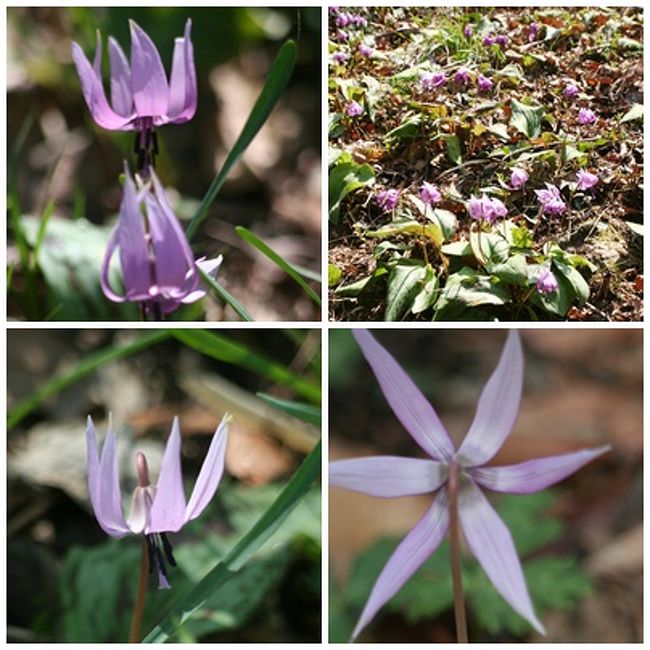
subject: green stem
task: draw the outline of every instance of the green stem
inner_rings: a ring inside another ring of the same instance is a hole
[[[468,643],[468,638],[465,609],[462,586],[462,580],[460,558],[460,525],[458,513],[458,479],[460,467],[456,462],[452,462],[449,467],[449,480],[448,484],[449,494],[450,540],[450,552],[454,599],[454,609],[457,639],[457,643]]]
[[[145,604],[147,590],[148,576],[148,550],[145,536],[142,536],[142,551],[139,578],[138,589],[134,606],[128,641],[130,643],[140,643],[142,639],[141,631],[141,627]]]

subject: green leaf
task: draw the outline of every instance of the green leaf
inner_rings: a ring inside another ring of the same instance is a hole
[[[329,263],[328,266],[328,287],[332,287],[337,285],[340,281],[342,277],[342,272],[340,268],[333,264]]]
[[[390,131],[385,135],[385,139],[389,140],[392,139],[410,139],[415,137],[420,133],[422,121],[421,115],[415,115],[406,118],[400,125]]]
[[[625,115],[621,118],[620,123],[624,123],[635,120],[639,119],[643,119],[644,112],[642,104],[636,103],[625,113]]]
[[[278,409],[295,417],[303,421],[316,425],[321,424],[321,408],[310,404],[300,403],[288,400],[284,400],[264,393],[257,393],[257,396]]]
[[[289,387],[297,393],[316,403],[320,403],[320,387],[298,376],[281,364],[260,355],[239,343],[218,332],[195,329],[179,329],[169,331],[176,339],[203,354],[223,362],[247,369],[272,382],[276,382]]]
[[[508,259],[510,248],[508,242],[502,235],[496,233],[471,230],[470,235],[470,243],[473,252],[477,260],[484,265],[490,263],[496,264],[504,262]]]
[[[340,156],[335,166],[329,170],[328,189],[329,213],[330,220],[334,223],[338,223],[341,202],[350,193],[364,186],[373,184],[375,181],[375,175],[374,170],[368,163],[358,164],[352,160],[349,154]]]
[[[558,273],[554,273],[558,283],[558,289],[554,292],[547,294],[534,291],[531,298],[531,302],[540,306],[549,312],[558,316],[565,317],[575,298],[575,292],[571,284],[564,275]],[[531,278],[538,277],[539,273],[531,266]]]
[[[277,530],[307,492],[320,473],[321,459],[321,448],[320,441],[301,465],[277,499],[250,530],[214,568],[193,588],[187,593],[182,595],[174,604],[171,610],[147,636],[143,642],[164,642],[174,634],[177,625],[182,624],[214,594],[218,592],[238,571],[244,567],[260,548]]]
[[[211,184],[189,225],[187,229],[187,239],[191,240],[205,217],[210,206],[216,198],[232,168],[236,164],[267,119],[284,91],[293,73],[297,54],[297,47],[294,41],[288,39],[280,50],[271,68],[264,86],[237,140],[228,155],[221,169]]]
[[[271,260],[297,283],[298,283],[305,293],[319,306],[321,305],[321,298],[305,281],[296,269],[260,239],[250,231],[242,226],[238,226],[234,229],[239,236],[253,246]]]
[[[251,322],[255,320],[242,305],[215,279],[197,267],[204,283],[220,298],[234,310],[243,321]]]
[[[447,244],[444,244],[441,248],[441,252],[447,255],[453,256],[457,256],[462,257],[472,255],[472,249],[469,241],[465,241],[461,240],[461,241],[452,242]]]
[[[571,285],[580,305],[584,305],[589,298],[590,292],[589,287],[586,281],[577,269],[554,258],[553,265],[557,272],[566,278]]]
[[[372,280],[374,276],[370,275],[347,285],[342,285],[336,288],[334,292],[337,295],[341,297],[356,297],[363,291],[368,283]]]
[[[436,223],[422,224],[415,220],[396,220],[391,223],[384,226],[376,230],[365,232],[366,236],[370,237],[385,238],[406,234],[425,237],[430,239],[437,248],[442,244],[443,238],[442,228]]]
[[[644,224],[641,224],[629,221],[625,221],[626,225],[634,232],[638,235],[643,236],[644,234]]]
[[[36,391],[9,410],[7,418],[7,429],[13,428],[47,398],[59,392],[65,388],[79,381],[98,368],[110,362],[136,353],[168,338],[170,334],[166,331],[155,330],[141,335],[128,343],[119,345],[113,344],[96,352],[86,355],[83,360],[70,370],[56,376]]]
[[[451,162],[452,162],[456,165],[462,165],[462,155],[460,141],[457,135],[451,135],[443,135],[442,137],[445,143],[447,156]]]
[[[413,301],[411,312],[417,314],[424,312],[434,304],[438,297],[439,293],[439,280],[432,267],[427,264],[425,277],[422,282],[423,286]]]
[[[419,263],[404,263],[396,264],[390,273],[388,281],[388,289],[386,301],[386,308],[384,316],[384,321],[394,321],[399,320],[402,316],[412,305],[414,298],[422,290],[422,284],[427,272],[425,267]]]
[[[541,131],[541,122],[544,112],[544,106],[529,106],[519,102],[514,97],[511,101],[511,108],[512,112],[511,117],[510,124],[530,139],[538,137]]]
[[[525,287],[529,285],[529,280],[528,267],[525,256],[519,254],[511,257],[504,262],[500,263],[489,263],[487,267],[487,271],[504,283]]]

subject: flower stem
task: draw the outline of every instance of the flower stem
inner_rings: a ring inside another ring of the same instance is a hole
[[[448,483],[449,497],[450,537],[450,553],[454,599],[454,609],[457,639],[457,643],[468,643],[468,639],[465,609],[462,586],[462,582],[460,558],[460,526],[458,512],[458,485],[459,465],[453,461],[449,466],[449,479]]]
[[[144,609],[147,590],[148,576],[148,551],[146,539],[143,535],[142,542],[142,550],[139,579],[137,596],[134,606],[132,620],[128,640],[129,643],[140,643],[141,639],[141,626]]]

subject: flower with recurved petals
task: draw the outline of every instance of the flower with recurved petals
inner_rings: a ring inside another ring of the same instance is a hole
[[[542,207],[544,213],[551,214],[561,214],[565,212],[567,207],[557,186],[547,183],[546,184],[546,189],[538,190],[534,190]]]
[[[511,534],[484,494],[483,489],[506,493],[525,494],[539,491],[563,479],[609,449],[607,446],[536,459],[509,466],[487,466],[509,436],[518,415],[523,381],[523,357],[520,340],[516,330],[509,333],[498,365],[481,393],[473,422],[460,447],[456,450],[448,433],[432,406],[397,362],[367,330],[353,330],[353,334],[372,370],[391,409],[429,459],[388,456],[357,458],[329,463],[329,485],[384,498],[438,493],[426,514],[401,542],[379,575],[353,633],[355,638],[385,603],[389,601],[440,545],[449,527],[449,500],[448,479],[451,470],[458,474],[458,513],[463,535],[470,550],[504,600],[539,632],[544,633],[544,628],[535,614]]]
[[[208,504],[216,491],[223,473],[228,434],[231,417],[226,414],[216,430],[189,500],[185,500],[181,469],[181,437],[178,418],[174,418],[173,426],[166,445],[158,480],[155,486],[150,483],[146,458],[140,451],[136,455],[136,466],[138,477],[138,485],[134,490],[130,515],[125,519],[122,504],[122,496],[119,475],[116,434],[110,422],[100,455],[98,449],[95,430],[92,419],[88,417],[86,430],[88,487],[91,504],[99,525],[108,535],[118,538],[131,533],[145,535],[149,553],[150,567],[156,567],[160,588],[170,588],[163,553],[170,565],[175,565],[170,544],[165,533],[178,531],[189,521],[198,517]]]
[[[104,258],[100,279],[103,292],[113,302],[129,301],[142,303],[145,307],[156,304],[163,313],[170,313],[183,304],[195,302],[206,295],[206,289],[201,286],[199,269],[214,277],[222,261],[221,256],[213,260],[200,259],[195,261],[185,235],[167,200],[164,190],[155,174],[151,169],[152,194],[147,183],[139,192],[125,163],[124,197],[121,206],[117,225],[110,239]],[[110,262],[118,249],[125,293],[119,295],[112,287],[109,277]],[[146,222],[142,210],[143,204],[146,209]]]
[[[346,114],[351,117],[355,117],[363,114],[363,107],[356,101],[352,100],[346,105],[345,110]]]
[[[111,105],[107,100],[101,75],[102,49],[101,34],[97,32],[97,43],[94,61],[92,67],[78,43],[72,42],[72,55],[80,80],[85,100],[95,122],[104,129],[146,131],[165,124],[186,122],[194,116],[197,104],[197,85],[192,42],[190,37],[191,23],[189,18],[185,25],[184,36],[175,40],[171,74],[169,83],[156,46],[149,37],[134,21],[130,20],[131,42],[131,56],[129,62],[117,41],[109,36],[108,47],[111,69]]]
[[[584,107],[579,109],[578,119],[579,123],[585,125],[589,125],[595,123],[597,119],[596,114],[590,109]]]
[[[400,193],[398,189],[389,189],[387,190],[382,190],[376,194],[376,199],[377,205],[381,208],[383,212],[391,212],[397,205]]]
[[[479,90],[483,92],[486,92],[492,89],[494,84],[492,80],[482,74],[479,74],[477,79]]]
[[[473,196],[469,199],[467,208],[471,218],[478,221],[485,221],[488,223],[493,224],[498,217],[503,217],[507,215],[507,208],[500,199],[488,197],[484,194],[479,198]]]
[[[559,287],[558,281],[552,271],[548,268],[544,266],[536,282],[536,290],[541,294],[549,294],[557,291]]]
[[[596,185],[600,181],[597,175],[588,172],[584,170],[579,170],[577,173],[577,190],[583,191],[588,189]]]
[[[463,66],[455,73],[454,77],[454,81],[457,83],[465,84],[469,82],[470,78],[470,74],[467,68]]]
[[[579,93],[579,89],[574,83],[570,83],[565,86],[563,93],[566,98],[571,99],[575,98]]]
[[[513,188],[518,189],[522,187],[528,181],[529,177],[528,173],[524,169],[520,168],[513,168],[511,174],[511,184]]]
[[[442,199],[442,195],[437,187],[432,183],[425,181],[422,185],[420,191],[420,197],[423,202],[427,205],[433,205],[439,203]]]
[[[421,75],[420,80],[419,79],[422,90],[426,91],[430,91],[445,84],[447,80],[447,75],[443,72],[428,72]]]

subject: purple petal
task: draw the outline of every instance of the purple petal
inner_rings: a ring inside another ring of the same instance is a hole
[[[374,586],[352,636],[354,639],[371,620],[380,608],[398,592],[404,584],[434,552],[441,542],[448,528],[448,502],[446,490],[441,490],[432,505],[424,516],[402,541],[386,564]]]
[[[96,433],[92,419],[89,415],[87,418],[86,438],[87,446],[87,474],[89,494],[94,511],[96,510],[97,498],[97,482],[99,475],[99,458],[96,440]]]
[[[130,531],[125,521],[122,508],[117,452],[117,443],[116,436],[109,418],[109,427],[104,441],[94,488],[95,496],[93,506],[97,520],[104,531],[111,536],[120,537]],[[91,471],[97,472],[96,465]],[[87,439],[90,437],[87,431]],[[92,434],[94,438],[94,428]],[[96,448],[94,452],[96,457]]]
[[[425,452],[435,460],[449,460],[454,451],[453,443],[433,408],[415,384],[385,348],[377,342],[369,331],[356,328],[352,333],[374,373],[386,399],[397,417],[405,428]]]
[[[607,445],[597,448],[582,450],[561,455],[535,459],[514,465],[497,467],[480,467],[469,469],[468,473],[482,486],[491,490],[516,494],[527,494],[539,491],[560,481],[570,475],[595,458],[610,450],[611,446]]]
[[[329,485],[356,491],[373,496],[387,498],[430,493],[438,489],[447,480],[447,465],[436,461],[390,456],[375,456],[330,462],[329,467]]]
[[[510,532],[484,495],[472,480],[461,482],[458,501],[459,509],[459,516],[464,536],[471,551],[480,564],[495,588],[514,610],[527,620],[539,633],[545,634],[544,628],[536,617],[525,582],[521,567]]]
[[[214,434],[207,454],[202,466],[185,511],[185,522],[191,520],[200,515],[215,494],[224,471],[225,457],[230,423],[232,419],[230,415],[226,414],[219,425]]]
[[[180,529],[185,522],[185,511],[186,507],[181,469],[181,439],[178,418],[175,417],[170,435],[167,442],[156,488],[156,492],[150,513],[150,527],[144,531],[148,534],[158,532],[174,532]]]
[[[124,302],[127,297],[117,294],[110,284],[109,274],[110,276],[110,266],[111,260],[117,248],[118,236],[118,230],[116,229],[112,234],[106,249],[103,260],[100,277],[100,283],[103,291],[107,298],[115,302]]]
[[[72,42],[72,55],[77,71],[86,103],[95,122],[104,129],[117,130],[129,128],[130,119],[117,114],[108,104],[99,71],[91,66],[79,44]],[[98,44],[98,57],[94,58],[96,63],[101,60],[101,40]]]
[[[131,73],[129,65],[123,51],[117,42],[113,37],[109,37],[108,45],[111,73],[111,101],[114,111],[119,114],[130,119],[134,116],[134,110],[133,99],[131,91]]]
[[[144,227],[143,216],[141,212],[140,201],[137,195],[135,185],[129,171],[128,167],[125,162],[125,173],[124,196],[122,201],[117,229],[121,268],[127,300],[145,300],[149,298],[149,291],[151,284],[151,275],[149,253]],[[105,259],[113,252],[108,248]]]
[[[523,357],[520,339],[516,330],[510,330],[499,363],[484,388],[480,396],[474,420],[456,456],[459,463],[464,466],[475,466],[484,464],[492,458],[500,448],[512,429],[518,414],[523,382]]]
[[[219,255],[218,257],[210,260],[208,260],[204,257],[196,260],[195,266],[213,279],[215,279],[223,259],[223,255]],[[201,278],[200,274],[197,274],[199,279],[197,288],[182,299],[181,302],[185,304],[189,304],[205,297],[208,290]]]
[[[170,86],[169,105],[167,113],[168,120],[175,123],[180,123],[191,119],[195,114],[197,102],[197,87],[193,48],[190,34],[192,21],[188,19],[185,26],[184,36],[175,40],[172,69],[170,80]]]
[[[164,69],[158,52],[154,44],[149,37],[134,21],[130,19],[131,39],[131,67],[133,100],[139,117],[147,116],[154,117],[167,115],[169,100],[169,89]]]
[[[192,252],[183,231],[168,202],[163,189],[153,170],[152,179],[154,185],[155,197],[149,194],[145,197],[151,240],[154,251],[156,270],[157,292],[164,297],[179,301],[195,289],[198,282],[198,274],[195,268]]]

